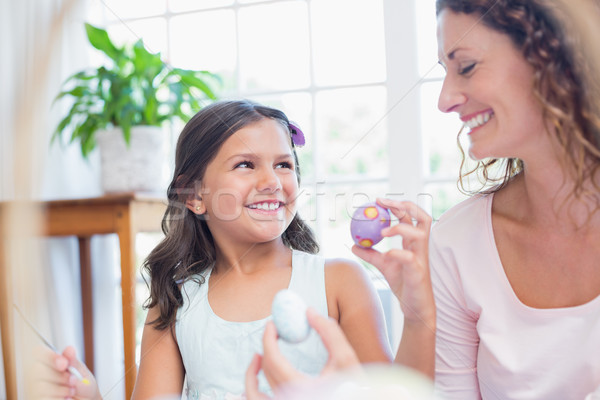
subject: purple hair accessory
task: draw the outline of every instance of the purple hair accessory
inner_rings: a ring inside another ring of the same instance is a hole
[[[305,145],[305,137],[302,131],[295,123],[289,122],[289,128],[291,133],[291,137],[292,141],[296,147],[301,147]]]

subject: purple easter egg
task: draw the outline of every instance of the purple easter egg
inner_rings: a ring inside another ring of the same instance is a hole
[[[383,238],[381,234],[381,230],[390,226],[391,222],[390,214],[388,210],[373,202],[364,204],[357,208],[352,217],[350,229],[353,240],[358,245],[365,248],[369,248],[380,242]]]

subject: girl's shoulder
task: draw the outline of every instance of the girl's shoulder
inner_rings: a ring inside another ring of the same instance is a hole
[[[327,258],[323,261],[325,261],[325,267],[331,269],[344,271],[342,270],[350,269],[348,270],[359,269],[363,267],[356,261],[344,258]]]
[[[361,265],[356,261],[344,258],[329,258],[325,260],[325,277],[328,282],[335,282],[341,286],[352,281],[368,279],[366,268]]]

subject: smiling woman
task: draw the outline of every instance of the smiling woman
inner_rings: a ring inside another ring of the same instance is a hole
[[[508,398],[529,399],[583,398],[600,387],[600,284],[598,265],[600,252],[600,123],[598,119],[600,96],[595,44],[574,28],[596,26],[600,16],[598,2],[587,0],[577,4],[587,12],[580,15],[567,2],[532,0],[437,0],[439,56],[447,71],[439,102],[442,112],[456,113],[466,125],[470,155],[480,161],[477,168],[489,188],[449,210],[433,228],[431,240],[431,268],[438,315],[436,346],[436,386],[450,399]],[[500,179],[494,180],[489,171],[502,164]]]

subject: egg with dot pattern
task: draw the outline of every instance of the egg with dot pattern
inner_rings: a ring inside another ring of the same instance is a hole
[[[390,214],[388,210],[373,202],[364,204],[357,208],[353,214],[350,229],[353,241],[359,246],[366,248],[370,248],[382,240],[381,230],[390,226],[391,222]]]

